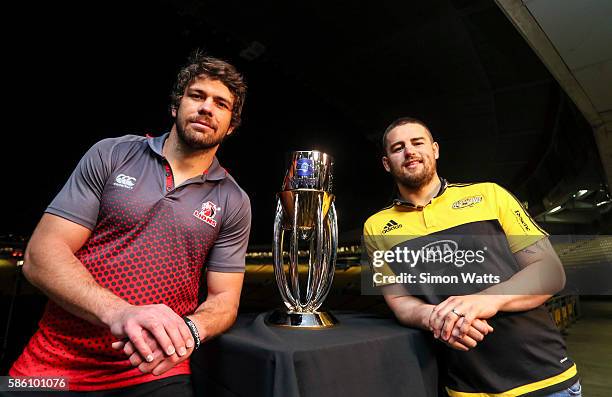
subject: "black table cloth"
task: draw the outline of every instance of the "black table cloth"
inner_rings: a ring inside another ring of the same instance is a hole
[[[361,313],[333,312],[339,320],[339,325],[333,328],[317,330],[288,329],[269,326],[264,321],[266,314],[252,314],[240,315],[232,329],[215,339],[207,342],[192,356],[194,387],[198,396],[214,396],[319,397],[344,395],[354,397],[378,397],[391,396],[436,397],[438,373],[430,335],[424,332],[400,326],[394,320]]]

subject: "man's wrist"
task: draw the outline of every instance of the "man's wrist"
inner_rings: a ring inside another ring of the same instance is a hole
[[[496,295],[490,294],[480,294],[487,298],[487,302],[493,306],[496,312],[501,311],[502,311],[504,307],[508,302],[512,300],[512,296],[511,295],[499,294],[494,294]]]
[[[421,307],[421,315],[419,316],[421,320],[420,323],[421,328],[428,330],[430,329],[430,321],[431,315],[435,307],[435,305],[427,304],[423,304]]]
[[[116,321],[116,319],[120,312],[124,310],[127,306],[128,307],[132,305],[122,299],[118,299],[116,302],[112,302],[102,309],[98,317],[101,322],[110,328]]]

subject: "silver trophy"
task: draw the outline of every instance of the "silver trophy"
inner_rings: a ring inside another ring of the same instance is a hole
[[[277,194],[277,205],[274,224],[273,255],[275,275],[281,296],[287,309],[274,311],[266,320],[270,324],[279,326],[309,328],[321,328],[330,327],[338,322],[329,312],[318,312],[319,308],[328,294],[332,284],[335,269],[337,246],[337,218],[333,202],[335,197],[331,193],[333,179],[332,175],[333,161],[332,157],[319,151],[297,151],[292,153],[291,163],[285,176],[282,191]],[[307,271],[307,278],[301,282],[299,268]],[[304,259],[304,264],[298,263],[301,255]],[[284,263],[284,257],[288,255],[288,264]],[[300,245],[305,248],[301,252]]]

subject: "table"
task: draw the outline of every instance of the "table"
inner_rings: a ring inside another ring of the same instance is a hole
[[[390,396],[433,397],[437,396],[438,371],[431,337],[425,332],[400,326],[395,320],[362,313],[345,312],[334,312],[340,324],[333,328],[317,330],[302,330],[273,327],[264,323],[266,313],[240,315],[232,329],[215,339],[205,343],[191,358],[194,386],[197,396],[227,396],[318,397],[346,395],[352,397],[381,397]]]

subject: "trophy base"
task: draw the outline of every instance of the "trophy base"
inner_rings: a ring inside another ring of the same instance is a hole
[[[282,327],[298,329],[320,329],[334,327],[339,321],[329,312],[319,312],[307,313],[287,312],[279,309],[271,313],[265,320],[267,324],[278,327]]]

